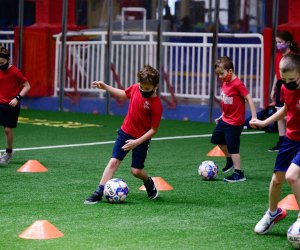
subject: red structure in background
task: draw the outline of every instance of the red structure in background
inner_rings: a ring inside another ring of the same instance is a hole
[[[22,51],[23,65],[22,70],[28,79],[31,85],[31,90],[28,94],[28,96],[36,97],[43,96],[49,96],[53,94],[54,71],[55,57],[55,40],[53,37],[54,34],[59,34],[62,30],[62,9],[63,1],[59,0],[45,0],[41,1],[35,1],[36,7],[36,24],[24,28],[23,37],[23,53]],[[68,21],[67,30],[76,30],[84,28],[82,27],[76,26],[75,21],[75,0],[68,0]],[[15,35],[15,45],[17,48],[18,37]]]
[[[283,6],[287,6],[288,15],[288,18],[287,23],[282,24],[281,25],[279,21],[278,30],[287,30],[292,34],[295,41],[297,42],[298,46],[300,46],[300,17],[299,13],[300,5],[300,1],[298,0],[288,0],[287,5],[285,1]],[[264,37],[264,66],[265,64],[264,73],[264,106],[267,107],[269,103],[269,91],[270,73],[271,68],[267,66],[271,64],[271,60],[270,62],[272,50],[271,52],[272,46],[272,29],[270,28],[266,28],[263,35]],[[280,8],[281,10],[281,5]]]

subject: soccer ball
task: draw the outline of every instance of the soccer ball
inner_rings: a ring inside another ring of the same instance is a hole
[[[290,243],[291,243],[294,248],[299,249],[300,249],[300,220],[298,220],[292,225],[291,225],[287,232],[287,238]]]
[[[212,161],[204,161],[199,165],[198,169],[198,173],[201,178],[205,180],[210,180],[215,179],[218,173],[218,166]]]
[[[127,184],[120,178],[115,178],[110,180],[105,184],[104,191],[104,195],[109,203],[123,203],[126,198],[129,192]]]

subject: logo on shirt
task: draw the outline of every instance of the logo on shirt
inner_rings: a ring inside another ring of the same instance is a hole
[[[224,92],[221,93],[222,99],[224,104],[233,104],[233,97],[226,96],[224,93]]]
[[[145,101],[144,104],[144,109],[148,109],[149,110],[150,109],[150,105],[149,101]]]

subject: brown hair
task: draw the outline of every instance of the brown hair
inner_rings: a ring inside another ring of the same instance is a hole
[[[155,86],[160,83],[159,82],[160,75],[158,71],[156,69],[149,65],[145,65],[143,69],[138,72],[137,75],[138,80],[140,83],[151,84],[154,86]]]
[[[287,72],[294,71],[294,70],[299,72],[300,74],[300,55],[291,53],[283,57],[280,62],[280,71],[284,73]]]
[[[282,31],[278,31],[276,35],[276,37],[280,38],[281,39],[286,42],[290,42],[289,48],[292,52],[297,53],[299,53],[299,49],[297,44],[294,40],[292,34],[288,31],[284,30]]]
[[[229,57],[225,56],[222,57],[220,57],[216,62],[214,66],[215,68],[215,69],[219,67],[223,67],[224,69],[228,71],[228,70],[232,69],[232,71],[234,71],[234,67],[233,63]]]

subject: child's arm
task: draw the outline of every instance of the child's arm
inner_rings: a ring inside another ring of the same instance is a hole
[[[250,121],[250,125],[251,124],[258,127],[264,127],[276,121],[283,119],[286,115],[286,106],[284,103],[284,106],[271,116],[265,120],[263,121],[257,119],[253,119]]]
[[[94,81],[93,83],[92,81],[92,86],[97,88],[105,90],[113,95],[118,98],[123,100],[127,99],[127,95],[126,95],[125,91],[117,88],[112,87],[101,81]]]
[[[25,95],[29,92],[30,88],[30,85],[27,80],[26,83],[25,81],[22,85],[21,84],[22,88],[19,94],[14,98],[10,101],[9,105],[13,107],[17,106],[17,105]]]
[[[249,105],[252,116],[251,120],[250,120],[249,124],[252,128],[256,128],[257,127],[253,124],[251,124],[251,122],[252,120],[257,118],[257,115],[255,106],[252,98],[250,94],[249,94],[245,96],[245,98],[247,101]]]
[[[151,129],[147,131],[144,135],[136,139],[131,139],[126,141],[126,144],[121,148],[124,149],[126,151],[132,150],[133,149],[147,140],[151,139],[156,133],[158,129],[156,128],[151,128]]]
[[[28,93],[31,87],[30,86],[29,82],[27,80],[26,82],[22,84],[22,89],[19,94],[20,95],[23,97]]]
[[[255,106],[253,100],[250,95],[251,94],[249,94],[245,96],[245,98],[247,101],[249,105],[252,116],[252,119],[257,118],[257,115]]]

